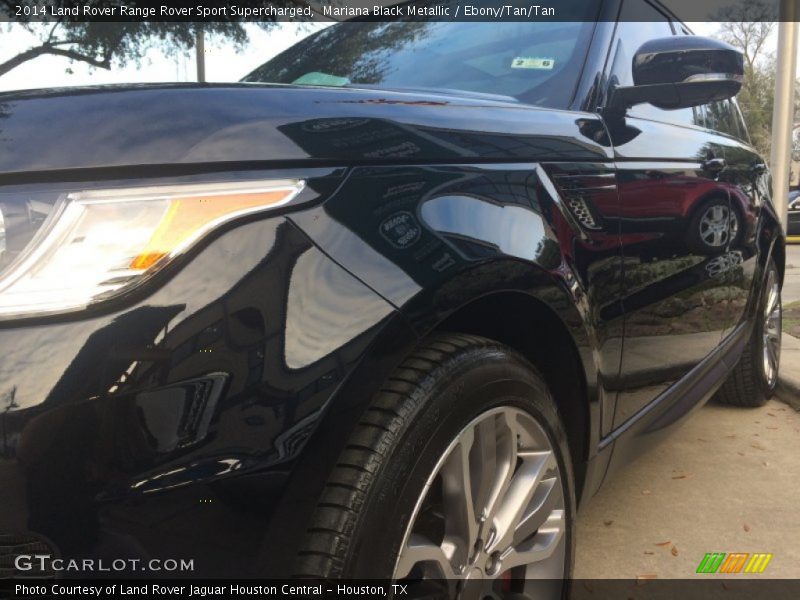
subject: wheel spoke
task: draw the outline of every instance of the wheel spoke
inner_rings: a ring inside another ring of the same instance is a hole
[[[771,317],[775,311],[778,305],[779,297],[778,285],[774,285],[770,288],[766,310],[766,314]]]
[[[483,517],[482,513],[491,502],[499,487],[499,481],[498,468],[502,468],[502,465],[498,465],[498,441],[496,419],[486,419],[478,424],[475,428],[475,438],[470,458],[471,462],[474,497],[475,516],[479,521]]]
[[[514,533],[544,475],[548,470],[557,467],[555,457],[551,451],[519,453],[522,463],[516,471],[508,488],[500,502],[500,506],[494,519],[494,526],[497,534],[491,545],[490,550],[505,547],[511,544]]]
[[[528,507],[516,528],[513,535],[513,541],[514,545],[521,544],[541,528],[556,508],[562,504],[561,491],[556,477],[550,477],[541,481]]]
[[[470,429],[462,434],[459,441],[443,464],[441,469],[445,533],[443,545],[444,552],[455,565],[465,565],[470,555],[478,536],[478,524],[475,516],[474,501],[470,463],[470,453],[475,437],[475,429]]]
[[[530,564],[548,559],[555,551],[565,531],[565,515],[563,510],[553,511],[534,537],[526,543],[510,548],[501,557],[503,569],[508,570],[516,567]]]
[[[778,356],[775,348],[772,343],[767,343],[767,350],[769,355],[770,365],[773,368],[777,368],[778,362]]]
[[[494,519],[504,497],[512,482],[518,458],[517,453],[517,425],[514,415],[503,412],[493,420],[496,439],[496,458],[494,484],[492,491],[480,515],[482,522],[481,538],[487,543],[498,536],[490,532],[494,527]]]
[[[410,573],[412,568],[419,563],[434,563],[441,572],[442,577],[448,579],[454,579],[457,575],[442,548],[424,537],[417,534],[411,534],[407,543],[403,549],[397,563],[395,574],[395,579],[401,579],[407,577]]]

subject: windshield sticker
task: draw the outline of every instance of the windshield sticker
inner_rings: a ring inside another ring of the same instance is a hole
[[[517,57],[512,60],[511,68],[522,69],[529,69],[552,70],[556,61],[552,58],[532,57]]]
[[[348,85],[351,81],[347,78],[320,72],[311,72],[303,75],[292,82],[293,84],[302,85],[310,85],[329,86],[340,87]]]

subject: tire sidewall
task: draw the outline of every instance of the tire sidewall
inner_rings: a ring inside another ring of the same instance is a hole
[[[484,412],[503,406],[519,408],[532,416],[542,427],[555,451],[564,490],[566,513],[566,540],[565,577],[570,577],[574,554],[574,529],[575,497],[572,471],[565,434],[543,379],[522,359],[502,349],[489,347],[469,350],[450,361],[427,378],[414,398],[416,405],[368,493],[349,554],[345,574],[352,577],[391,578],[399,549],[418,500],[437,463],[462,429]]]

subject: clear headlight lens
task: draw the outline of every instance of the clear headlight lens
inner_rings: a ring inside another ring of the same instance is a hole
[[[291,201],[303,188],[303,181],[282,180],[88,191],[69,193],[54,204],[27,200],[23,202],[0,202],[0,318],[27,316],[84,308],[93,303],[118,295],[152,275],[215,228],[235,218],[279,206]]]

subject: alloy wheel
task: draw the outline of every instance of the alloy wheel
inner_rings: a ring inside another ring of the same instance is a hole
[[[417,502],[396,563],[394,579],[446,581],[450,598],[501,598],[514,580],[525,581],[525,592],[539,597],[564,577],[567,548],[565,490],[554,447],[540,424],[529,414],[515,407],[501,407],[484,412],[462,430],[440,458]],[[538,579],[542,586],[536,589]]]
[[[730,211],[728,207],[719,204],[715,204],[707,208],[700,220],[699,226],[700,230],[700,236],[704,243],[710,247],[717,248],[724,246],[730,239],[734,239],[738,231],[738,219],[735,212]]]
[[[780,289],[776,271],[771,268],[768,273],[765,291],[767,295],[763,315],[762,345],[763,371],[768,388],[772,389],[776,384],[780,365],[782,318],[782,310],[780,298]]]

